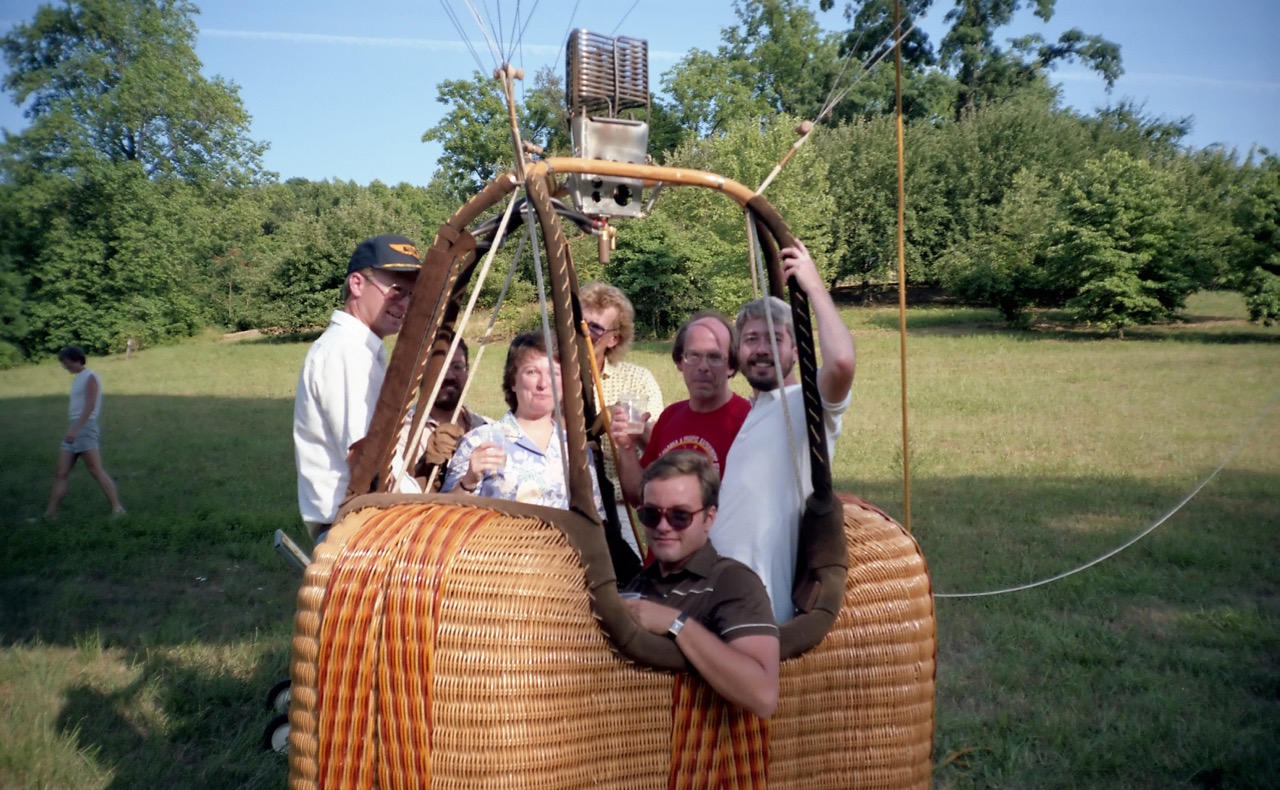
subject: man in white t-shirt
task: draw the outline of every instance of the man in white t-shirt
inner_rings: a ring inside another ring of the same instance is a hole
[[[346,494],[350,477],[349,459],[352,446],[366,436],[387,368],[387,355],[382,341],[401,329],[422,259],[414,243],[400,235],[381,235],[361,242],[351,257],[343,287],[343,308],[333,313],[328,327],[307,353],[299,378],[295,400],[293,433],[298,474],[298,498],[301,515],[311,536],[319,541],[331,525]]]
[[[779,625],[795,615],[791,595],[796,563],[799,522],[812,487],[801,387],[795,376],[796,348],[790,307],[775,296],[747,303],[737,317],[740,369],[753,388],[752,408],[728,451],[719,514],[709,536],[721,554],[750,566],[765,583]],[[853,340],[803,243],[780,250],[783,281],[793,278],[809,298],[822,364],[817,373],[817,385],[821,398],[828,453],[834,454],[835,441],[841,433],[842,417],[850,403],[856,361]]]

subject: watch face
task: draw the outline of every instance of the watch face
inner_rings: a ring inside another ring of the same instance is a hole
[[[683,628],[686,622],[688,617],[687,613],[681,612],[676,618],[668,629],[668,635],[673,638],[676,637]]]

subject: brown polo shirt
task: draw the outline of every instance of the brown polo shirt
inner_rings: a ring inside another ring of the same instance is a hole
[[[772,612],[772,607],[762,582],[747,566],[735,560],[720,556],[709,541],[691,555],[683,568],[663,577],[657,561],[653,562],[639,573],[627,587],[627,591],[640,593],[644,598],[665,604],[684,612],[727,642],[749,635],[779,635]]]

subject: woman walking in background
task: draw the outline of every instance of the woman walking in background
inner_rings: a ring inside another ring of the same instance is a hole
[[[45,514],[45,519],[56,519],[62,501],[68,490],[69,475],[77,459],[82,457],[90,474],[98,483],[107,497],[114,515],[124,514],[125,510],[119,499],[115,483],[103,467],[100,454],[100,438],[98,420],[102,402],[102,391],[97,374],[86,366],[85,352],[77,346],[68,346],[59,351],[58,358],[63,367],[75,377],[71,388],[69,408],[69,427],[63,439],[56,469],[53,489]]]

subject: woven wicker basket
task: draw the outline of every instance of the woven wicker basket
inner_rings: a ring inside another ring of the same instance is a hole
[[[559,511],[533,508],[542,518],[440,497],[383,497],[377,506],[353,507],[318,548],[299,593],[291,669],[293,685],[289,747],[291,789],[330,787],[542,788],[762,787],[761,777],[734,778],[725,765],[735,754],[696,698],[677,693],[682,683],[700,683],[690,676],[639,667],[616,654],[597,620],[600,598],[617,590],[588,585],[580,555],[557,524]],[[924,561],[914,540],[891,519],[863,502],[845,497],[843,507],[850,562],[843,605],[833,629],[817,647],[782,664],[780,704],[762,739],[748,733],[746,750],[772,786],[786,788],[927,787],[930,779],[936,644],[932,592]],[[676,713],[677,699],[695,699],[694,709]]]

